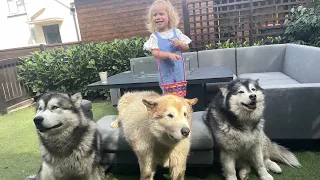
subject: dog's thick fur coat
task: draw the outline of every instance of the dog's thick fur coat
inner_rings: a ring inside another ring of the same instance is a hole
[[[263,113],[265,104],[264,97],[265,99],[264,93],[258,82],[250,79],[238,79],[225,86],[221,87],[219,92],[208,106],[204,119],[209,125],[213,135],[216,144],[220,154],[220,160],[224,175],[227,180],[237,180],[236,173],[236,168],[239,169],[239,176],[241,180],[248,180],[252,165],[256,169],[259,175],[261,180],[273,180],[273,178],[267,171],[269,170],[276,173],[280,173],[283,170],[273,161],[279,161],[289,165],[299,167],[300,164],[295,155],[281,146],[271,141],[264,132],[264,124]]]
[[[103,176],[103,169],[100,165],[100,135],[97,130],[95,122],[84,115],[81,106],[82,97],[80,93],[70,96],[63,93],[50,92],[41,96],[37,103],[37,110],[34,121],[40,141],[40,150],[42,157],[42,163],[39,172],[33,177],[30,176],[28,179],[43,180],[100,180]]]
[[[190,148],[192,106],[197,102],[197,99],[187,99],[172,95],[160,95],[152,91],[142,91],[138,92],[127,92],[119,99],[118,108],[119,115],[116,124],[120,124],[122,127],[126,138],[135,153],[137,157],[140,169],[140,180],[152,180],[156,170],[157,165],[169,167],[172,180],[183,180],[186,167],[186,163]]]

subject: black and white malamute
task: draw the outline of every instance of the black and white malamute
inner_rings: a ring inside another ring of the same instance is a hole
[[[209,125],[211,130],[220,154],[220,160],[223,170],[223,174],[227,180],[237,180],[236,173],[236,168],[239,169],[239,176],[241,180],[247,180],[251,170],[251,166],[255,168],[259,175],[261,180],[273,180],[273,178],[268,172],[268,170],[279,174],[282,170],[274,161],[279,161],[289,165],[298,167],[301,166],[295,155],[281,146],[271,142],[264,132],[264,124],[263,113],[265,105],[265,98],[263,90],[259,85],[258,80],[244,79],[236,79],[227,85],[220,87],[220,91],[208,106],[204,119]]]
[[[94,121],[85,116],[81,108],[82,97],[80,93],[70,96],[64,93],[50,92],[41,96],[37,102],[36,110],[36,114],[33,120],[40,140],[40,150],[42,157],[42,163],[39,171],[36,175],[28,177],[27,179],[44,180],[100,180],[103,176],[103,169],[100,165],[100,136],[98,132]]]

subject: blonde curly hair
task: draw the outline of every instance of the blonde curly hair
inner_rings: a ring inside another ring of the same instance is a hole
[[[147,12],[146,19],[146,26],[149,32],[153,33],[154,32],[157,30],[153,21],[153,15],[152,11],[154,7],[155,6],[159,4],[164,4],[167,6],[166,10],[168,14],[169,20],[169,28],[175,28],[178,26],[179,22],[179,17],[176,9],[171,3],[169,0],[155,0],[151,6],[149,8]]]

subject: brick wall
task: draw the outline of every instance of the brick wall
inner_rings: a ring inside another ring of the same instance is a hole
[[[151,35],[147,30],[144,17],[146,14],[147,8],[152,4],[153,0],[75,0],[75,4],[80,28],[81,36],[83,42],[102,41],[109,41],[115,38],[123,39],[124,38],[130,38],[134,36],[139,37],[147,37]],[[180,23],[178,28],[184,33],[183,25],[182,0],[171,0],[172,4],[177,8],[180,18]]]

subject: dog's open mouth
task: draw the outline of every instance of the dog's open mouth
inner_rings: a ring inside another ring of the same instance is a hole
[[[48,128],[41,126],[37,126],[37,129],[41,132],[43,133],[44,132],[54,129],[58,128],[63,125],[61,124],[63,123],[60,123],[56,125],[49,128]]]
[[[253,109],[252,110],[256,109],[256,101],[252,101],[252,102],[248,104],[242,103],[241,104],[247,108],[249,109]]]

